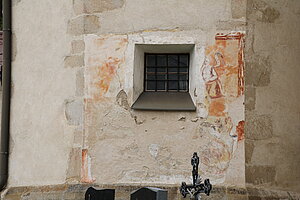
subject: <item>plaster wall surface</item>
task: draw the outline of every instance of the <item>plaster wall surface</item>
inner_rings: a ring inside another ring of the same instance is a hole
[[[244,153],[243,130],[244,121],[243,90],[243,49],[245,14],[239,17],[231,14],[238,11],[232,9],[232,4],[239,3],[238,9],[245,8],[246,1],[166,1],[162,4],[157,1],[127,1],[121,6],[110,6],[105,10],[91,9],[91,2],[81,1],[74,1],[75,16],[69,22],[68,33],[77,38],[82,36],[85,46],[83,58],[84,62],[84,92],[83,96],[84,112],[82,167],[80,181],[87,183],[103,183],[108,184],[125,183],[132,184],[136,183],[179,184],[183,180],[190,179],[190,158],[193,152],[197,151],[201,156],[200,172],[205,177],[210,177],[214,184],[236,185],[244,186]],[[136,45],[146,45],[191,44],[195,46],[192,53],[190,93],[197,108],[197,112],[167,112],[135,111],[130,108],[136,98],[134,88],[141,88],[134,84],[134,66],[137,50]],[[217,65],[216,54],[223,58],[220,68],[216,69],[219,76],[212,84],[205,81],[205,77],[211,75],[207,72]],[[106,1],[99,1],[106,5],[113,5]],[[224,88],[223,92],[218,92],[218,87]],[[210,60],[204,65],[204,59]],[[73,55],[74,60],[79,59]]]
[[[28,1],[15,1],[13,5],[13,50],[14,54],[12,65],[12,84],[10,138],[10,147],[9,174],[8,186],[33,185],[45,185],[63,183],[65,182],[68,157],[73,141],[73,128],[66,123],[64,109],[64,100],[75,95],[75,72],[70,68],[65,68],[63,64],[65,57],[69,51],[69,40],[66,34],[67,23],[72,11],[72,4],[68,1],[40,1],[30,0]]]
[[[113,1],[109,0],[91,1],[76,0],[70,1],[46,0],[42,2],[35,0],[14,1],[13,8],[14,57],[12,65],[12,95],[11,126],[10,174],[8,187],[50,185],[66,183],[123,184],[179,184],[184,180],[189,181],[191,172],[190,159],[193,152],[197,151],[201,157],[200,172],[204,177],[211,178],[213,184],[220,185],[245,186],[244,130],[244,94],[243,76],[244,69],[243,52],[245,33],[246,0],[190,0],[182,1],[176,0],[156,1],[141,0]],[[135,111],[130,108],[134,100],[133,71],[135,44],[193,44],[192,65],[194,72],[191,76],[190,94],[197,108],[197,112],[173,112]],[[207,81],[208,70],[214,70],[218,77],[211,82]]]
[[[246,53],[247,66],[246,75],[246,167],[246,183],[252,185],[290,190],[300,192],[300,171],[299,167],[300,159],[300,145],[299,143],[300,137],[299,130],[300,112],[299,97],[300,99],[299,87],[300,83],[299,78],[300,71],[298,59],[300,54],[300,28],[299,23],[300,5],[300,1],[268,1],[254,0],[248,2],[248,13],[247,17],[248,25],[248,33]]]

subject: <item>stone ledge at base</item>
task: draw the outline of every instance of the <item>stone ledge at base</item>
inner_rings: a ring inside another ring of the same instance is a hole
[[[16,187],[8,188],[1,193],[1,200],[37,200],[41,199],[46,200],[84,200],[84,196],[87,189],[92,186],[105,189],[106,188],[115,189],[116,193],[115,200],[130,200],[130,193],[133,191],[146,186],[156,187],[168,190],[168,200],[183,200],[178,190],[179,186],[171,185],[143,185],[139,184],[123,185],[119,184],[113,185],[69,184],[64,184],[62,185],[40,186]],[[275,190],[270,190],[259,188],[250,187],[244,188],[214,186],[210,196],[203,195],[203,200],[272,200],[300,200],[300,193],[289,192],[285,191]],[[184,199],[188,200],[189,198]]]

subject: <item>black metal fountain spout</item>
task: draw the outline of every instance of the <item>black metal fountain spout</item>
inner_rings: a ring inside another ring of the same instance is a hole
[[[201,177],[198,174],[199,158],[196,151],[195,151],[191,160],[191,164],[193,168],[192,173],[193,180],[193,184],[189,185],[188,185],[184,182],[182,182],[182,184],[180,188],[180,192],[184,198],[188,195],[190,196],[190,199],[201,200],[200,192],[201,193],[205,193],[208,197],[213,186],[210,183],[209,179],[205,179],[203,184],[202,181]]]

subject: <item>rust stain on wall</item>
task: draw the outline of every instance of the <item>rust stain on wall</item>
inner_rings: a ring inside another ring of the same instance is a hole
[[[88,150],[86,149],[82,149],[82,159],[81,176],[81,182],[86,183],[92,183],[96,180],[92,178],[91,171],[91,159],[88,154]]]
[[[240,121],[236,127],[237,137],[238,135],[238,141],[240,141],[244,139],[244,131],[245,121]]]

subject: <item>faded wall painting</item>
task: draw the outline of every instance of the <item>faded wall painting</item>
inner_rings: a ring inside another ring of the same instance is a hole
[[[238,118],[230,116],[230,105],[236,102],[244,93],[244,59],[243,55],[244,41],[243,34],[238,32],[239,33],[223,34],[217,34],[215,38],[215,45],[208,47],[205,52],[206,56],[201,71],[203,79],[205,82],[206,93],[208,98],[209,116],[222,117],[226,117],[228,121],[234,120],[233,122],[238,128],[239,133],[232,133],[231,136],[237,136],[239,141],[243,138],[242,127],[244,123],[242,120],[237,122]]]
[[[174,37],[169,37],[170,32],[158,32],[134,33],[127,35],[85,35],[85,73],[84,122],[84,135],[82,159],[82,182],[108,184],[124,183],[171,184],[178,184],[190,177],[190,158],[194,151],[199,152],[200,162],[199,170],[202,176],[211,179],[213,184],[231,184],[240,185],[244,184],[244,82],[244,64],[243,55],[244,37],[243,33],[217,34],[214,41],[208,42],[213,45],[206,46],[198,43],[201,34],[193,39],[189,34],[180,32],[172,32]],[[163,44],[181,44],[194,43],[197,48],[194,49],[190,67],[193,68],[198,79],[191,79],[198,92],[197,97],[201,104],[195,103],[198,109],[205,109],[207,114],[201,116],[196,112],[176,112],[142,111],[131,110],[130,106],[133,102],[133,72],[135,44],[148,44],[146,43]]]
[[[244,57],[243,53],[244,47],[244,34],[239,32],[236,33],[224,34],[220,33],[215,36],[215,44],[206,48],[204,61],[200,71],[205,84],[205,96],[208,113],[207,122],[203,124],[204,127],[213,129],[208,131],[215,136],[208,143],[207,148],[202,151],[204,156],[202,160],[202,168],[204,172],[206,171],[211,176],[219,175],[220,179],[230,167],[234,168],[230,162],[234,157],[243,157],[243,155],[234,155],[239,153],[243,153],[243,143],[237,143],[244,139],[244,65]],[[243,163],[242,158],[239,164]],[[232,139],[228,139],[229,135]]]

